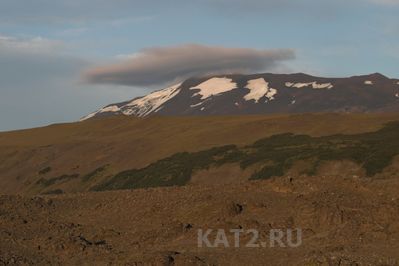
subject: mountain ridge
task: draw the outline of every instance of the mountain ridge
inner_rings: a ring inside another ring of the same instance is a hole
[[[377,112],[392,112],[399,111],[399,80],[389,78],[379,73],[341,78],[329,78],[312,76],[304,73],[286,74],[277,74],[266,73],[246,75],[239,74],[227,75],[218,75],[196,78],[190,78],[180,83],[131,100],[108,105],[82,118],[82,120],[98,117],[123,114],[143,117],[156,114],[161,115],[181,116],[192,115],[235,115],[258,114],[331,112],[358,112],[362,113]]]

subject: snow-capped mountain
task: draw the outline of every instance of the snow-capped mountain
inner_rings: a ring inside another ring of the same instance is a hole
[[[377,73],[368,75],[345,78],[325,78],[317,77],[301,74],[268,74],[215,76],[203,78],[192,78],[178,84],[129,101],[109,105],[80,119],[85,120],[96,117],[122,114],[143,117],[151,115],[228,115],[251,114],[324,112],[399,112],[399,80],[391,79]]]

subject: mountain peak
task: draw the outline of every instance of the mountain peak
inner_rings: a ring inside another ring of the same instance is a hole
[[[388,79],[389,79],[388,77],[378,72],[374,73],[368,75],[369,77],[377,80]]]

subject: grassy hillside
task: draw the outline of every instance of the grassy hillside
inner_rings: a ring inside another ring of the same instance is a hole
[[[371,177],[381,172],[392,163],[395,156],[399,155],[399,122],[393,122],[375,132],[352,135],[336,135],[320,137],[313,137],[306,135],[295,135],[291,133],[282,134],[262,139],[251,145],[240,148],[234,145],[218,147],[203,151],[192,153],[179,153],[151,164],[148,167],[121,172],[105,182],[92,189],[96,190],[132,189],[151,187],[186,185],[196,171],[214,166],[218,167],[227,163],[239,163],[241,168],[244,169],[256,164],[262,164],[261,168],[250,176],[250,179],[265,179],[286,174],[298,161],[309,160],[313,163],[302,174],[315,175],[319,165],[323,162],[330,161],[340,161],[349,160],[361,166],[365,171],[365,175]]]
[[[210,158],[208,152],[214,156],[228,149],[238,150],[235,156],[240,157],[244,147],[254,145],[264,145],[260,142],[253,145],[255,141],[279,134],[288,133],[308,135],[312,142],[318,137],[339,134],[358,134],[380,130],[387,122],[399,120],[399,114],[308,114],[306,115],[245,116],[227,117],[155,117],[144,119],[125,117],[117,117],[94,120],[78,123],[63,124],[34,129],[0,133],[0,193],[23,193],[32,194],[52,192],[69,192],[86,191],[103,184],[116,176],[138,171],[154,167],[163,167],[168,164],[168,160],[177,161],[181,158],[180,164],[187,165],[186,154]],[[215,162],[211,160],[194,166],[198,169],[205,168]],[[187,183],[187,174],[179,176],[177,184]],[[234,162],[245,164],[243,159],[232,158]],[[322,139],[318,145],[322,145],[326,140]],[[289,162],[284,162],[285,170]],[[169,171],[176,171],[180,166]],[[176,180],[167,182],[174,184]],[[246,154],[248,160],[252,157]],[[287,134],[292,138],[298,138]]]

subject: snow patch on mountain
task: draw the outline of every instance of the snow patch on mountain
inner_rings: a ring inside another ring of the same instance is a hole
[[[327,83],[319,84],[315,82],[312,85],[313,89],[329,89],[333,88],[333,85],[331,83]]]
[[[120,111],[120,108],[118,106],[114,105],[110,106],[104,108],[100,110],[100,114],[102,112],[116,112]]]
[[[142,117],[154,112],[157,112],[163,104],[170,100],[180,92],[179,88],[182,84],[180,83],[173,86],[151,93],[146,96],[134,100],[129,103],[121,108],[125,115],[131,115],[133,114],[137,116]]]
[[[268,92],[265,96],[270,100],[274,100],[275,98],[273,97],[277,94],[277,90],[275,89],[270,88]]]
[[[270,100],[274,100],[274,96],[277,94],[277,90],[269,87],[269,82],[267,82],[262,78],[258,78],[260,79],[249,80],[245,88],[249,89],[251,91],[246,95],[244,97],[245,101],[254,100],[257,104],[261,98],[265,96]]]
[[[203,104],[203,102],[202,102],[195,104],[189,106],[192,108],[199,106]]]
[[[181,84],[182,83],[157,91],[151,93],[146,96],[132,100],[132,101],[122,106],[112,105],[105,107],[82,118],[80,121],[83,121],[91,118],[101,113],[121,113],[125,115],[134,115],[140,117],[146,116],[151,113],[159,111],[162,107],[162,105],[171,99],[179,93]]]
[[[111,106],[107,106],[101,109],[86,116],[80,119],[80,121],[83,121],[93,117],[98,114],[103,113],[109,112],[113,112],[115,113],[121,111],[121,110],[118,106],[114,105],[109,105]]]
[[[212,96],[224,93],[225,92],[230,91],[237,88],[237,84],[231,79],[227,78],[212,78],[194,87],[190,88],[190,90],[200,90],[192,96],[196,96],[200,95],[201,96],[201,100],[204,100]]]
[[[92,112],[94,113],[90,113],[90,114],[85,116],[78,121],[80,121],[89,120],[87,119],[93,118],[96,114],[97,116],[98,112]]]
[[[313,89],[332,89],[333,87],[334,86],[330,83],[320,83],[314,82],[304,83],[300,83],[286,82],[285,85],[286,87],[291,88],[302,88],[312,86]]]
[[[375,83],[371,82],[373,81],[367,80],[363,83],[366,85],[372,85]]]

